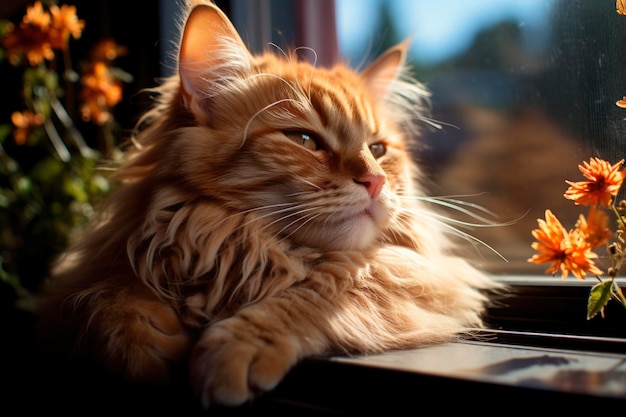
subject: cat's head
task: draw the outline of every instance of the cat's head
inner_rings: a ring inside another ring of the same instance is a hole
[[[329,69],[317,67],[306,60],[298,60],[295,53],[276,50],[254,56],[246,47],[228,18],[212,4],[198,4],[190,8],[183,26],[178,63],[178,76],[165,87],[167,104],[161,105],[164,121],[138,141],[149,148],[152,141],[160,141],[160,174],[180,182],[180,189],[189,190],[190,195],[206,197],[235,213],[244,214],[267,225],[266,229],[297,244],[332,250],[364,249],[383,238],[383,231],[390,236],[395,232],[387,230],[402,210],[402,195],[412,193],[415,172],[407,142],[407,127],[419,117],[426,95],[423,85],[405,82],[401,77],[407,50],[406,42],[393,47],[362,71],[357,72],[339,64]]]

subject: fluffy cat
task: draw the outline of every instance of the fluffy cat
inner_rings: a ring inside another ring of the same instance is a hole
[[[271,390],[300,359],[310,355],[369,353],[417,347],[447,341],[484,325],[482,315],[496,284],[454,252],[454,243],[424,195],[422,175],[409,154],[415,130],[426,109],[427,93],[423,85],[404,77],[406,43],[394,46],[359,74],[340,63],[330,69],[320,68],[281,51],[252,56],[226,16],[210,2],[190,1],[186,5],[179,52],[179,72],[154,90],[158,94],[155,105],[142,119],[142,125],[115,176],[119,185],[100,210],[91,228],[58,262],[37,303],[42,338],[79,356],[94,358],[111,371],[137,382],[167,382],[175,368],[186,367],[193,390],[203,405],[240,405],[263,391]]]

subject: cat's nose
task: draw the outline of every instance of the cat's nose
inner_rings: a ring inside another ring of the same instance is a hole
[[[383,186],[387,178],[384,175],[368,173],[354,180],[357,184],[361,184],[366,188],[369,195],[372,199],[376,198]]]

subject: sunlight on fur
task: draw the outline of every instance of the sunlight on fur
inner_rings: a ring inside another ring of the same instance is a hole
[[[428,117],[428,90],[406,75],[407,42],[391,48],[360,73],[340,64],[328,69],[297,59],[297,54],[270,44],[265,54],[252,56],[225,15],[210,2],[190,1],[182,20],[178,73],[150,92],[158,95],[153,107],[143,116],[124,160],[112,176],[119,184],[97,214],[91,227],[60,260],[37,301],[41,336],[47,345],[83,358],[94,358],[112,372],[139,383],[173,383],[182,369],[202,406],[239,405],[274,387],[300,359],[313,355],[373,353],[450,341],[484,326],[483,315],[492,295],[502,289],[460,254],[461,243],[477,243],[463,227],[497,227],[493,214],[458,197],[429,197],[422,172],[410,153],[421,127],[437,123]],[[468,215],[469,221],[451,220],[446,209]]]

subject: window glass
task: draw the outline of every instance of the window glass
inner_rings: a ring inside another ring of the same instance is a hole
[[[340,53],[354,66],[362,66],[389,46],[412,36],[410,59],[415,77],[426,84],[432,92],[432,125],[426,128],[419,140],[424,144],[415,155],[435,183],[434,194],[452,196],[484,207],[496,214],[493,220],[505,223],[517,219],[516,224],[499,227],[477,227],[465,230],[498,251],[507,261],[502,260],[486,247],[474,242],[483,266],[494,273],[543,275],[547,265],[530,264],[527,259],[533,255],[531,231],[549,207],[567,228],[573,228],[578,216],[587,210],[562,197],[567,187],[565,180],[584,181],[577,165],[595,155],[614,164],[626,156],[626,111],[615,104],[626,94],[626,16],[617,14],[614,0],[529,0],[525,1],[467,0],[335,0]]]

